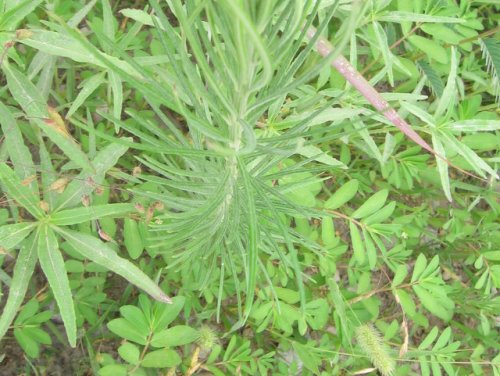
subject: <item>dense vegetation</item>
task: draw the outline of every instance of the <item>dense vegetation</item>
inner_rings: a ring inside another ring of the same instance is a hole
[[[499,156],[500,37],[498,0],[152,0],[148,2],[119,0],[0,0],[0,275],[2,312],[0,318],[0,375],[103,375],[500,375],[499,334],[500,240],[498,166]]]

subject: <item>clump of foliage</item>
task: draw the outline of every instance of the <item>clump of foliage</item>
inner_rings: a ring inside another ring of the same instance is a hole
[[[252,1],[151,0],[146,4],[106,0],[0,1],[1,82],[0,209],[0,280],[3,290],[0,332],[3,360],[13,373],[45,371],[51,348],[80,346],[80,371],[63,364],[66,373],[90,372],[101,375],[211,374],[314,375],[379,373],[383,375],[499,374],[497,313],[500,308],[500,243],[497,171],[500,122],[498,117],[499,67],[498,4],[484,1],[422,0],[274,0]],[[12,362],[14,341],[23,349],[25,361]]]

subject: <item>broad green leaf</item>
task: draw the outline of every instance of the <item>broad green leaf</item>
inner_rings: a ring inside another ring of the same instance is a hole
[[[26,179],[36,174],[36,170],[32,158],[31,153],[24,143],[21,131],[14,117],[8,107],[0,102],[0,122],[2,131],[5,138],[4,144],[7,150],[15,171],[20,178],[21,179]],[[38,188],[37,179],[31,179],[29,186],[34,194],[38,194]]]
[[[416,282],[418,280],[425,269],[427,265],[427,260],[424,254],[420,253],[418,256],[414,266],[411,282],[412,283]]]
[[[321,238],[323,242],[324,245],[329,246],[335,245],[338,239],[336,236],[335,231],[333,219],[330,217],[323,217],[321,223]]]
[[[394,211],[396,206],[396,202],[392,201],[381,209],[377,211],[369,216],[363,219],[362,222],[368,225],[381,223],[391,216]]]
[[[352,222],[350,222],[349,226],[350,230],[352,246],[353,250],[353,254],[357,262],[361,265],[363,265],[365,261],[366,257],[365,256],[365,251],[363,243],[360,232],[357,226]]]
[[[453,312],[445,308],[441,303],[440,299],[432,294],[427,290],[419,285],[413,285],[412,287],[419,299],[422,304],[429,312],[445,321],[449,321],[453,316]]]
[[[119,257],[115,251],[100,240],[89,235],[66,229],[57,228],[57,230],[68,242],[73,248],[83,256],[100,265],[121,276],[136,286],[143,290],[156,300],[166,303],[171,303],[171,299],[165,295],[158,285],[154,282],[143,272],[133,264],[127,260]]]
[[[25,244],[18,253],[9,290],[9,294],[0,318],[0,340],[4,336],[15,317],[19,308],[23,302],[28,286],[36,264],[37,258],[38,234],[34,233]]]
[[[445,49],[439,44],[433,40],[429,39],[417,35],[413,35],[408,37],[408,41],[426,54],[431,58],[442,64],[447,64],[449,61],[448,55]]]
[[[358,180],[353,179],[343,185],[338,189],[335,192],[325,203],[324,206],[327,209],[333,210],[338,208],[343,205],[354,197],[357,192],[359,184]]]
[[[124,218],[123,234],[125,246],[130,257],[135,260],[140,256],[144,248],[144,245],[142,239],[137,222],[134,219],[126,217],[128,218]]]
[[[48,112],[48,108],[46,102],[40,92],[26,76],[11,66],[4,63],[3,68],[7,78],[8,87],[14,98],[19,104],[30,118],[66,155],[70,159],[76,164],[85,170],[93,170],[87,156],[73,138],[70,134],[53,125]]]
[[[404,280],[408,274],[408,270],[406,265],[405,264],[402,264],[398,265],[393,278],[392,280],[391,287],[396,287],[400,285]]]
[[[162,329],[166,327],[178,316],[184,305],[186,299],[182,296],[176,296],[172,298],[172,304],[166,305],[161,305],[156,307],[153,323],[153,328],[155,332],[158,329]]]
[[[421,30],[430,35],[435,39],[440,40],[448,44],[453,45],[458,45],[463,38],[463,36],[454,31],[454,30],[446,25],[442,24],[427,24],[421,26]]]
[[[318,367],[321,365],[321,360],[313,352],[310,347],[301,344],[295,341],[292,341],[292,345],[297,355],[304,364],[304,366],[315,374],[320,374]]]
[[[75,348],[76,344],[76,334],[77,330],[76,323],[76,318],[72,294],[64,263],[64,260],[59,249],[57,238],[53,231],[46,225],[42,225],[39,232],[38,256],[41,267],[46,277],[58,306],[66,331],[70,346]]]
[[[141,332],[149,332],[150,326],[148,320],[142,310],[135,306],[128,305],[120,307],[120,312],[122,316]]]
[[[118,348],[118,352],[121,357],[127,362],[131,364],[136,365],[139,363],[140,351],[138,347],[131,343],[124,343]]]
[[[36,225],[33,223],[18,223],[14,224],[5,225],[0,227],[0,246],[6,249],[12,249],[27,237],[31,232]]]
[[[23,329],[18,328],[14,328],[14,336],[21,347],[27,355],[33,358],[38,358],[40,351],[40,347],[38,343]]]
[[[72,225],[81,223],[104,217],[120,217],[132,212],[135,210],[133,204],[124,203],[122,204],[110,204],[98,205],[62,210],[55,213],[50,216],[50,222],[56,225]]]
[[[364,202],[363,205],[358,208],[352,215],[353,218],[364,218],[369,216],[375,212],[383,207],[385,203],[388,196],[388,189],[382,189],[373,195]]]
[[[416,307],[414,302],[410,294],[408,294],[405,290],[401,289],[397,289],[396,294],[398,297],[402,307],[405,312],[409,317],[413,317],[416,313]]]
[[[107,326],[110,331],[123,338],[141,345],[145,345],[147,342],[147,338],[149,334],[149,331],[143,332],[141,331],[129,321],[123,318],[119,318],[110,321]]]
[[[144,10],[127,8],[119,11],[124,15],[122,16],[124,16],[140,23],[150,26],[154,26],[154,24],[152,20],[152,16],[147,13]]]
[[[0,163],[0,181],[4,188],[7,194],[21,205],[36,218],[41,218],[45,215],[39,204],[39,197],[33,193],[29,186],[25,185],[14,172],[13,170],[4,163]]]
[[[147,353],[140,365],[147,368],[167,368],[174,367],[180,364],[182,360],[176,351],[169,349],[162,349]]]
[[[184,345],[196,341],[199,337],[198,331],[188,326],[183,325],[179,325],[159,332],[154,335],[151,342],[152,346],[157,347],[172,347]]]
[[[127,365],[115,364],[109,364],[99,369],[99,376],[127,376],[129,373],[127,369]]]

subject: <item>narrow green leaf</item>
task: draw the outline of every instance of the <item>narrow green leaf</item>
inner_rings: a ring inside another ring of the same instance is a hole
[[[121,119],[121,116],[123,104],[123,91],[122,82],[120,76],[116,73],[110,70],[108,73],[108,81],[109,81],[113,96],[113,116],[117,119]],[[115,121],[115,132],[118,133],[119,129],[119,123]]]
[[[424,350],[430,347],[437,337],[439,332],[439,330],[435,325],[420,344],[418,347],[419,350]]]
[[[306,146],[302,146],[297,149],[297,153],[308,158],[312,158],[316,161],[333,167],[338,167],[343,169],[347,169],[346,165],[324,152],[319,148],[313,145],[308,145]]]
[[[76,337],[77,333],[76,318],[72,294],[63,258],[59,249],[57,238],[53,231],[46,225],[42,225],[39,233],[38,256],[41,267],[47,279],[59,309],[65,328],[70,346],[76,348]]]
[[[0,318],[0,340],[4,336],[15,317],[19,308],[23,301],[32,275],[36,264],[37,258],[38,234],[34,233],[18,253],[9,290],[9,294]]]
[[[460,18],[440,16],[436,16],[427,14],[417,13],[402,11],[391,11],[386,13],[376,18],[379,20],[384,21],[401,23],[402,22],[431,23],[463,23],[466,21]]]
[[[435,118],[437,119],[442,116],[446,112],[451,112],[454,108],[456,101],[457,94],[456,91],[457,86],[456,85],[458,62],[457,51],[452,45],[451,50],[451,57],[450,74],[449,72],[447,83],[438,103],[438,105],[434,114]]]
[[[39,205],[39,197],[33,193],[31,189],[21,181],[11,168],[4,163],[0,163],[0,182],[4,187],[7,194],[21,205],[36,218],[41,218],[45,215]]]
[[[1,127],[5,141],[3,144],[6,148],[13,165],[15,171],[21,179],[25,179],[36,174],[36,170],[32,158],[31,153],[26,145],[25,145],[21,131],[14,117],[8,107],[0,102],[0,121]],[[36,179],[31,179],[29,186],[34,194],[38,194],[38,185]]]
[[[106,80],[104,78],[106,73],[102,72],[103,73],[97,74],[92,76],[86,80],[80,85],[81,89],[77,96],[71,105],[66,115],[66,119],[67,118],[71,117],[81,106],[94,91]]]
[[[66,57],[78,62],[92,64],[102,68],[107,68],[109,67],[92,53],[87,50],[86,46],[76,39],[71,36],[56,32],[41,30],[33,30],[33,35],[29,38],[21,40],[19,42],[44,52],[50,55],[57,56]],[[100,56],[117,66],[125,72],[135,77],[140,77],[140,74],[126,62],[112,56],[99,52]]]
[[[437,167],[441,182],[442,187],[446,197],[451,203],[453,200],[451,194],[450,183],[448,171],[448,164],[444,160],[440,158],[436,158]],[[433,146],[436,151],[438,155],[446,157],[446,153],[437,133],[433,131],[432,134],[432,140]]]
[[[101,241],[89,235],[66,229],[58,228],[56,229],[72,246],[78,252],[85,257],[121,276],[147,293],[156,300],[166,303],[171,303],[171,299],[162,291],[158,285],[154,282],[142,271],[129,261],[118,256],[114,250]]]
[[[496,120],[470,119],[472,120],[463,120],[452,123],[447,126],[450,129],[454,131],[470,132],[491,131],[500,130],[500,121]]]
[[[52,214],[50,222],[56,225],[72,225],[81,223],[104,217],[120,217],[135,210],[132,204],[125,203],[123,204],[111,204],[97,205],[86,207],[78,207],[78,208],[62,210]]]
[[[66,207],[71,207],[81,203],[82,197],[84,195],[89,194],[94,191],[96,187],[103,183],[106,172],[117,163],[118,159],[128,150],[128,147],[116,143],[112,143],[104,147],[96,156],[93,160],[92,163],[96,171],[92,173],[83,171],[74,179],[68,185],[65,190],[60,196],[55,212]]]
[[[9,89],[15,99],[34,123],[67,155],[72,161],[85,170],[93,170],[86,155],[69,133],[65,132],[50,124],[47,104],[40,92],[26,76],[8,64],[4,64],[3,68],[6,75]]]
[[[363,265],[366,259],[365,255],[365,251],[363,243],[360,232],[357,226],[352,222],[350,222],[349,226],[350,230],[352,246],[353,250],[353,254],[357,262],[361,265]]]
[[[15,29],[18,23],[24,18],[33,12],[44,0],[25,0],[12,7],[0,17],[0,30],[4,31],[11,30]]]
[[[27,237],[31,232],[36,225],[33,223],[17,223],[15,224],[5,225],[0,227],[0,246],[6,249],[10,249],[13,248]]]

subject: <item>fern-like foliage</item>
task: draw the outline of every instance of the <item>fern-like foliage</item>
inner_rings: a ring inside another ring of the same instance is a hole
[[[444,85],[441,79],[435,70],[424,60],[418,60],[417,65],[423,74],[424,74],[428,81],[432,90],[436,97],[441,97],[443,93],[444,89]]]
[[[492,38],[486,39],[481,39],[481,48],[483,52],[483,57],[485,58],[487,66],[487,71],[491,74],[492,78],[492,85],[495,96],[496,102],[500,104],[500,41]]]

